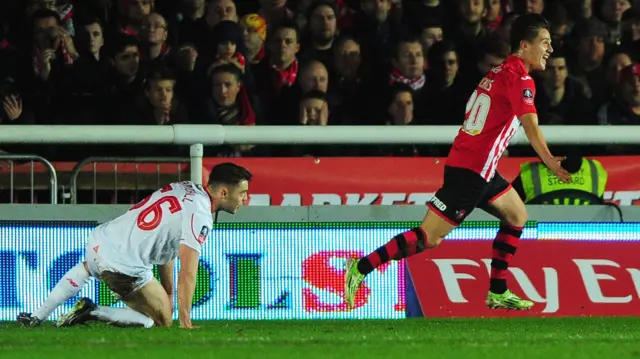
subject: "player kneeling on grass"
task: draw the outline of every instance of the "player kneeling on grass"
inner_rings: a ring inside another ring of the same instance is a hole
[[[223,211],[233,214],[246,202],[251,173],[244,168],[231,163],[223,163],[212,168],[206,189],[190,181],[173,183],[155,192],[122,215],[95,228],[89,236],[85,260],[68,271],[54,288],[43,305],[34,313],[20,313],[17,319],[22,325],[30,327],[39,325],[59,306],[78,293],[93,277],[103,281],[116,297],[124,302],[129,308],[116,308],[95,305],[88,297],[79,299],[71,311],[58,318],[57,326],[69,326],[95,320],[119,326],[171,326],[173,314],[174,259],[179,256],[181,265],[178,277],[178,314],[181,328],[193,328],[190,315],[201,248],[208,236],[213,222],[212,213]],[[159,265],[160,283],[152,274],[153,265]]]
[[[565,183],[571,180],[570,174],[561,167],[560,160],[552,156],[540,129],[534,103],[535,84],[529,73],[534,70],[544,70],[552,49],[548,22],[539,14],[527,14],[518,17],[512,25],[510,37],[512,54],[502,64],[491,69],[480,82],[467,103],[465,120],[453,144],[445,165],[443,186],[437,191],[428,205],[429,210],[420,226],[398,235],[383,246],[359,260],[351,259],[347,261],[345,276],[345,298],[349,306],[353,308],[355,295],[366,275],[391,260],[406,258],[436,246],[476,208],[481,208],[501,219],[501,225],[493,244],[489,289],[485,303],[488,308],[498,309],[529,310],[534,302],[519,297],[507,288],[506,277],[510,262],[516,252],[527,217],[526,209],[518,194],[496,169],[503,152],[521,124],[533,147],[547,167]]]

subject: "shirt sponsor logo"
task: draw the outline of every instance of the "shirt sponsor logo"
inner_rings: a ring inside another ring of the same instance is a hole
[[[447,207],[441,200],[434,196],[431,200],[430,203],[432,203],[434,207],[435,207],[441,211],[443,212],[446,211]]]

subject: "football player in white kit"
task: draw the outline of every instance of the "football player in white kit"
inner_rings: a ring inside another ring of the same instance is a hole
[[[56,326],[68,326],[96,320],[119,326],[134,326],[145,327],[172,326],[174,285],[174,259],[180,257],[177,291],[179,320],[181,328],[193,328],[190,316],[201,247],[207,238],[213,223],[213,213],[223,211],[233,214],[247,201],[249,180],[253,177],[248,170],[232,163],[222,163],[213,167],[206,188],[189,181],[174,183],[156,191],[122,215],[98,226],[89,235],[84,262],[80,263],[67,272],[53,289],[44,304],[35,313],[19,313],[17,320],[24,326],[30,327],[39,325],[59,306],[78,293],[93,277],[104,282],[117,298],[122,300],[128,307],[116,308],[96,305],[88,298],[82,298],[77,301],[72,310],[58,318]],[[158,265],[160,281],[156,280],[152,272],[153,265]]]

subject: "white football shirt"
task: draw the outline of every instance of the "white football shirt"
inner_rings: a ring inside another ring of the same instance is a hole
[[[210,196],[203,187],[190,181],[172,183],[156,191],[122,215],[97,227],[93,232],[94,242],[99,245],[100,256],[112,262],[120,263],[127,266],[150,268],[156,264],[162,265],[167,263],[178,256],[180,244],[184,244],[200,253],[202,245],[208,237],[213,221]]]

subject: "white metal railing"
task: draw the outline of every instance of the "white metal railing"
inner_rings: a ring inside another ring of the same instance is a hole
[[[57,195],[58,185],[57,174],[55,169],[51,163],[45,158],[35,155],[11,154],[2,153],[0,156],[0,160],[5,160],[9,161],[9,203],[14,203],[14,189],[15,185],[14,181],[15,169],[16,166],[15,161],[28,161],[30,164],[30,203],[34,204],[34,191],[35,179],[34,162],[40,162],[46,167],[49,173],[50,193],[50,200],[51,204],[57,204],[58,197]]]
[[[191,145],[191,179],[201,183],[203,145],[240,144],[450,144],[458,132],[460,126],[268,126],[179,125],[165,126],[110,126],[106,125],[86,126],[51,126],[41,125],[27,126],[5,125],[0,132],[0,143],[16,143],[102,144],[106,143],[119,144],[164,144]],[[640,126],[542,126],[542,131],[549,144],[640,144]],[[527,144],[528,141],[521,128],[510,144]]]

